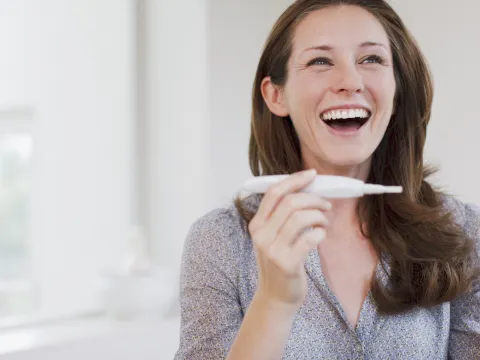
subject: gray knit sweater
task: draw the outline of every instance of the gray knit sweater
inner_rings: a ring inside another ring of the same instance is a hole
[[[371,295],[367,296],[362,308],[357,326],[353,329],[334,295],[330,290],[322,273],[318,252],[312,250],[305,265],[308,276],[308,290],[306,300],[296,316],[284,353],[284,359],[292,360],[309,359],[358,359],[381,360],[393,359],[424,360],[448,359],[459,360],[480,360],[480,282],[476,283],[472,292],[453,301],[429,309],[417,308],[405,314],[393,316],[384,316],[378,313]],[[233,205],[212,211],[194,223],[186,240],[182,262],[181,285],[181,337],[180,346],[175,358],[189,360],[225,359],[255,292],[258,277],[255,255],[251,240],[242,227],[239,215]],[[447,198],[445,208],[452,212],[456,220],[478,243],[477,249],[480,253],[480,207],[464,204],[452,198]],[[388,281],[386,274],[380,265],[376,271],[381,280]],[[251,206],[258,206],[259,199],[254,197]]]

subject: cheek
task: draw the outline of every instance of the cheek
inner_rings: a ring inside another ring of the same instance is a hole
[[[380,111],[390,111],[393,107],[393,103],[396,87],[395,80],[393,74],[383,75],[378,74],[380,76],[373,77],[371,83],[371,88],[375,98],[377,109]]]
[[[311,72],[306,72],[300,76],[296,76],[287,86],[286,89],[287,102],[289,107],[293,113],[299,111],[316,111],[317,105],[323,98],[326,90],[326,85],[328,83],[322,74]]]

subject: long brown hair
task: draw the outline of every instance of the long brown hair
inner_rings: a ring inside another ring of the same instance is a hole
[[[400,195],[387,195],[362,198],[359,203],[358,212],[361,222],[367,224],[362,233],[370,240],[380,259],[384,253],[389,255],[389,285],[384,287],[376,277],[372,283],[372,293],[380,312],[393,314],[402,312],[417,306],[428,307],[449,301],[470,290],[472,283],[478,272],[473,263],[474,244],[454,221],[443,205],[443,195],[424,179],[433,171],[424,166],[423,155],[427,125],[430,119],[433,94],[432,79],[426,62],[416,43],[395,11],[384,0],[298,0],[283,13],[274,26],[268,38],[259,62],[254,82],[249,157],[251,170],[254,175],[288,174],[302,170],[303,166],[298,136],[289,117],[281,118],[270,112],[261,94],[261,82],[268,75],[277,86],[284,86],[288,77],[287,64],[291,53],[293,33],[297,24],[310,12],[334,5],[357,5],[370,12],[381,22],[389,38],[392,53],[396,86],[395,111],[383,139],[373,154],[368,182],[403,186],[405,192]],[[247,225],[255,213],[237,198],[234,203]]]

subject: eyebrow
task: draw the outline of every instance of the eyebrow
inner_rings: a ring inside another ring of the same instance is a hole
[[[386,49],[388,47],[382,43],[376,42],[368,41],[361,44],[360,47],[370,47],[377,46],[382,47]]]
[[[315,46],[307,48],[302,52],[306,52],[312,50],[317,50],[330,51],[334,49],[335,48],[330,45],[322,45],[318,46]],[[387,49],[387,48],[383,43],[368,41],[367,42],[363,42],[359,47],[361,48],[378,46]]]

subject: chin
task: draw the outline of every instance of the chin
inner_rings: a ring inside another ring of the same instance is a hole
[[[328,157],[328,162],[334,167],[348,168],[352,168],[360,166],[368,163],[371,157],[371,156],[358,153],[354,153],[350,154],[333,154]]]

